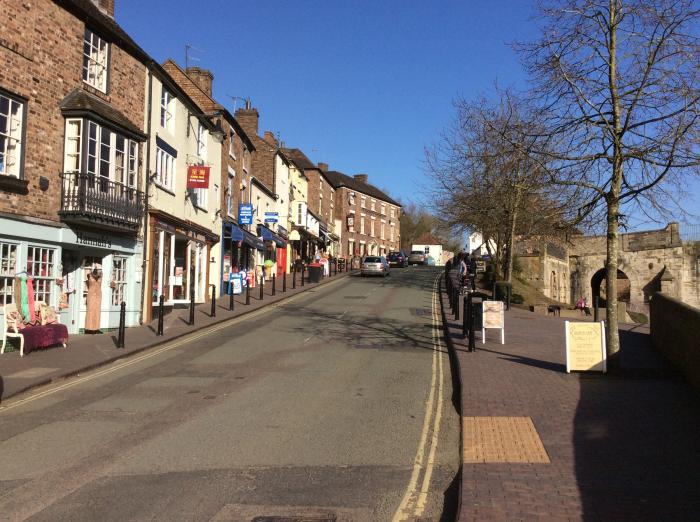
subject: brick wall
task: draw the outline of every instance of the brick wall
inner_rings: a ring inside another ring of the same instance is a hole
[[[139,128],[144,128],[145,67],[137,60],[111,43],[108,93],[104,94],[90,87],[82,81],[82,63],[84,23],[49,0],[30,2],[19,0],[3,0],[0,19],[0,89],[27,99],[26,133],[24,143],[24,161],[23,178],[28,181],[28,194],[24,195],[0,190],[0,212],[54,221],[58,221],[61,187],[59,175],[63,167],[64,120],[59,108],[62,99],[75,88],[81,88],[94,94],[109,103],[127,117]],[[49,188],[43,193],[38,187],[40,175],[49,179]]]

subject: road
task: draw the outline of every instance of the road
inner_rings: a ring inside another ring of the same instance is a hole
[[[159,520],[263,521],[281,517],[312,517],[316,520],[388,521],[449,519],[455,503],[454,493],[459,462],[459,416],[454,406],[449,361],[441,336],[435,285],[439,269],[418,267],[393,270],[390,278],[344,278],[219,326],[2,404],[0,411],[0,520],[66,521]]]

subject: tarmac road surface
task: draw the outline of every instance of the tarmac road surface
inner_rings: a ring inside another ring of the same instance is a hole
[[[454,407],[451,372],[441,331],[435,285],[441,269],[419,267],[393,270],[390,278],[343,278],[199,335],[170,343],[94,371],[5,402],[0,413],[0,520],[88,521],[159,520],[261,521],[284,517],[321,521],[448,520],[454,515],[459,461],[459,416]]]

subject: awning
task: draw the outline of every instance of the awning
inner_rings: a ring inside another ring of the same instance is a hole
[[[244,231],[235,225],[231,224],[230,226],[231,234],[231,240],[234,241],[243,241],[245,236],[244,235]]]
[[[246,230],[238,229],[243,233],[243,237],[242,242],[252,248],[263,251],[265,250],[265,246],[263,242],[256,236]]]
[[[258,229],[264,241],[273,241],[278,247],[282,248],[286,246],[286,242],[283,239],[266,227],[259,225]]]

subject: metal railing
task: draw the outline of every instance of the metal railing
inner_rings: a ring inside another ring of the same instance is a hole
[[[83,220],[110,225],[124,229],[137,230],[141,223],[144,210],[144,193],[136,189],[100,176],[81,173],[62,173],[61,215],[65,218]]]

